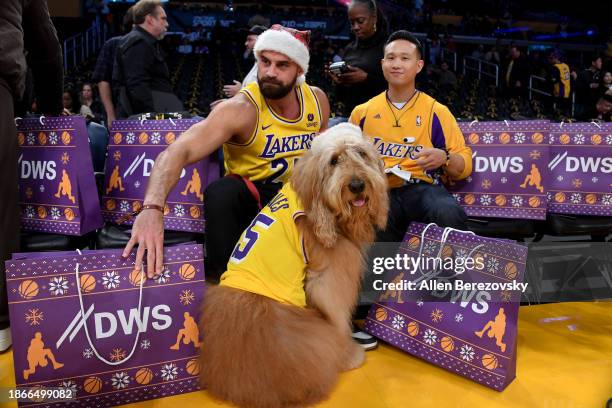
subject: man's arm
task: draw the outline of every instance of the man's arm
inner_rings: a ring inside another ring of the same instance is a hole
[[[194,125],[185,132],[172,144],[157,157],[148,184],[143,205],[152,204],[164,207],[167,196],[179,179],[181,171],[186,165],[196,162],[209,155],[223,144],[231,139],[241,142],[253,133],[257,113],[253,105],[243,96],[239,95],[223,104],[216,109],[204,120]],[[136,269],[140,268],[143,261],[145,249],[147,250],[147,274],[150,279],[156,274],[161,273],[163,266],[163,216],[159,210],[143,210],[134,221],[131,238],[124,249],[123,256],[127,257],[134,246],[138,243],[138,249],[136,257]]]
[[[321,132],[327,129],[329,120],[330,112],[330,106],[329,101],[324,91],[317,87],[311,87],[315,94],[320,104],[322,117],[321,120],[322,121],[320,130]]]
[[[97,83],[101,101],[103,105],[107,115],[107,123],[109,129],[112,123],[112,122],[116,120],[115,112],[112,97],[112,92],[110,83],[106,81],[101,81]]]

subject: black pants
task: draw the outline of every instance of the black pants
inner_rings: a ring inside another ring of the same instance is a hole
[[[390,205],[387,226],[384,231],[379,231],[377,235],[377,242],[398,242],[402,241],[409,224],[413,221],[428,223],[435,223],[441,227],[450,227],[467,230],[467,215],[463,209],[446,189],[441,185],[434,185],[426,183],[418,184],[410,184],[397,188],[392,189],[389,194]]]
[[[4,261],[10,258],[12,253],[19,251],[19,225],[20,217],[18,205],[18,179],[17,158],[18,154],[17,135],[14,119],[13,97],[9,87],[5,81],[0,78],[0,187],[0,308],[0,329],[4,329],[9,325],[8,306],[6,287],[6,278]]]
[[[210,184],[205,191],[204,212],[206,221],[205,232],[207,262],[206,267],[206,275],[217,280],[225,270],[232,252],[242,233],[248,226],[252,220],[259,212],[256,202],[243,180],[226,176]],[[259,192],[262,206],[266,205],[278,192],[283,185],[279,183],[253,182]]]

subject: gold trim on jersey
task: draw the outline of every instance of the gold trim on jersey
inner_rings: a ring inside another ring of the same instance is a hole
[[[297,94],[300,107],[300,115],[297,119],[293,120],[282,117],[280,114],[276,113],[272,107],[268,103],[265,97],[263,99],[268,109],[273,116],[280,121],[285,123],[292,124],[297,123],[302,120],[304,113],[304,106],[303,99],[302,88],[303,87],[299,86],[293,89]]]
[[[245,95],[246,95],[255,108],[256,112],[256,124],[252,133],[250,137],[246,143],[240,143],[228,141],[224,143],[245,147],[253,143],[258,132],[259,127],[260,111],[259,107],[254,98],[251,94],[247,89],[244,88],[240,91]]]

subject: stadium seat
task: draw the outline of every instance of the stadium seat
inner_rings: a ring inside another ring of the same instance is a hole
[[[554,214],[548,213],[546,222],[542,226],[541,230],[535,240],[540,240],[544,234],[555,236],[587,235],[591,237],[592,241],[601,242],[605,241],[607,236],[612,234],[612,217],[585,216],[581,216],[558,214]]]
[[[529,220],[507,219],[501,218],[468,218],[468,229],[478,235],[494,238],[504,238],[516,240],[522,242],[526,239],[534,236],[536,232],[533,221]]]
[[[95,238],[95,243],[96,249],[121,248],[126,245],[130,238],[129,227],[122,227],[114,225],[106,225],[98,231]],[[166,246],[189,242],[194,242],[203,243],[204,239],[204,235],[195,233],[174,231],[164,231],[164,245]]]

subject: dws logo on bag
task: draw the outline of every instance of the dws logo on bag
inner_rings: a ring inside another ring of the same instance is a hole
[[[55,345],[58,350],[68,337],[68,344],[72,341],[79,332],[92,314],[95,325],[95,338],[98,339],[108,338],[114,336],[118,331],[126,335],[131,335],[136,328],[140,333],[144,333],[151,329],[158,331],[163,331],[169,328],[172,324],[172,317],[168,314],[172,311],[169,305],[161,304],[152,308],[147,306],[143,308],[142,315],[139,315],[137,308],[131,308],[127,312],[119,308],[115,313],[107,312],[102,312],[94,313],[94,305],[90,306],[83,317],[79,310]]]
[[[566,172],[598,173],[599,172],[606,174],[612,173],[612,157],[570,156],[567,150],[562,153],[556,154],[554,158],[549,162],[548,166],[550,170],[555,170],[558,165],[562,163],[566,164],[561,168]]]
[[[56,169],[57,165],[55,161],[24,160],[23,159],[23,154],[21,154],[18,161],[21,179],[48,180],[54,180],[57,174]]]
[[[514,156],[478,156],[478,151],[474,150],[472,156],[474,160],[473,167],[474,172],[481,173],[485,172],[498,173],[506,173],[508,172],[518,174],[522,172],[524,168],[522,157]]]

